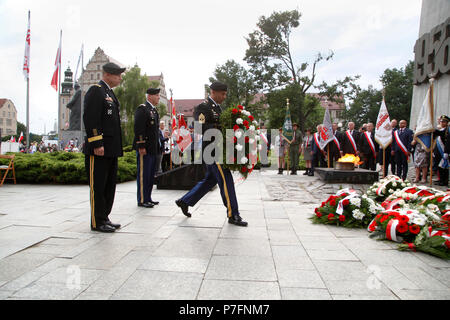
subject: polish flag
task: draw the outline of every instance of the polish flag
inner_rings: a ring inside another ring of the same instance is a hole
[[[23,73],[26,81],[29,77],[30,69],[30,10],[28,13],[28,24],[26,40],[25,47],[24,59],[23,68]]]
[[[176,113],[175,104],[172,98],[171,97],[171,101],[172,111],[172,131],[176,129],[175,128],[177,125]]]
[[[56,57],[55,62],[55,67],[53,75],[51,82],[51,86],[57,91],[58,91],[59,70],[60,70],[61,64],[61,36],[59,46]],[[62,36],[62,31],[61,34]]]
[[[22,131],[18,140],[19,144],[23,139],[23,133]]]
[[[176,135],[177,139],[177,144],[182,153],[183,151],[187,149],[192,142],[192,140],[190,132],[187,128],[187,125],[184,119],[183,115],[180,115],[178,131],[178,134]]]

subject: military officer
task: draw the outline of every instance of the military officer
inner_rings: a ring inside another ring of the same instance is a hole
[[[207,170],[205,178],[186,194],[181,198],[174,202],[181,208],[184,215],[191,218],[191,214],[188,211],[189,206],[193,206],[218,183],[222,199],[227,211],[228,222],[238,226],[247,226],[247,222],[242,219],[240,215],[234,187],[234,183],[232,175],[229,169],[224,168],[217,162],[208,163],[211,161],[206,161],[206,166]],[[203,136],[208,129],[220,129],[220,116],[222,109],[220,105],[225,100],[227,92],[227,85],[220,82],[215,82],[210,85],[211,93],[207,100],[196,107],[194,111],[194,119],[200,123],[202,127]],[[215,144],[215,141],[208,142],[203,139],[203,151],[210,143]],[[203,154],[203,161],[207,155],[209,154]]]
[[[151,208],[160,203],[152,200],[152,193],[157,164],[157,157],[160,151],[161,145],[159,130],[160,121],[158,112],[156,108],[160,99],[160,89],[149,88],[146,93],[146,103],[139,106],[135,112],[135,116],[134,131],[135,135],[133,143],[133,147],[136,151],[137,161],[137,202],[139,207]]]
[[[118,164],[118,157],[123,156],[121,129],[119,107],[119,102],[112,89],[120,84],[122,79],[121,74],[126,70],[113,63],[108,63],[103,66],[103,73],[102,80],[97,84],[90,87],[85,96],[84,103],[84,110],[83,119],[86,132],[85,145],[84,151],[85,155],[85,165],[90,185],[91,229],[100,232],[113,232],[121,226],[113,223],[108,218],[114,202]]]

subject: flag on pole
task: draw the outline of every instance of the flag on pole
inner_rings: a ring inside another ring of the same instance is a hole
[[[53,76],[51,81],[51,85],[57,92],[58,90],[59,76],[59,72],[61,65],[61,35],[60,37],[60,41],[55,61],[55,66]]]
[[[431,143],[432,138],[432,134],[435,130],[434,121],[435,123],[434,114],[434,109],[433,96],[434,86],[433,81],[430,81],[430,86],[428,90],[417,119],[417,123],[415,132],[414,137],[424,148],[426,152],[430,152],[432,148]]]
[[[19,144],[23,139],[23,133],[22,131],[18,140]]]
[[[26,38],[25,49],[24,58],[23,69],[23,73],[26,81],[29,77],[30,69],[30,10],[28,13],[28,25]]]
[[[177,121],[176,114],[175,103],[172,98],[171,96],[170,103],[171,101],[172,111],[172,131],[175,130],[176,126],[177,126],[177,122],[176,119]]]
[[[184,119],[183,115],[180,115],[179,121],[178,124],[179,124],[177,132],[177,144],[181,152],[184,152],[189,146],[192,142],[192,138],[190,132],[187,128],[187,125]]]
[[[388,111],[386,106],[384,96],[383,98],[377,119],[375,130],[375,139],[376,141],[382,149],[386,149],[392,142],[392,130],[391,123]]]
[[[334,140],[333,128],[332,127],[331,119],[328,108],[326,108],[321,132],[320,133],[320,138],[319,143],[321,151],[322,149],[323,151],[326,146],[326,145]]]
[[[292,122],[289,107],[289,105],[287,105],[285,119],[282,132],[283,136],[289,140],[290,142],[293,138],[293,133]]]
[[[84,56],[84,44],[82,44],[82,45],[78,61],[73,80],[74,80],[73,85],[74,85],[74,87],[77,82],[78,78],[77,79],[79,67],[82,60]],[[81,67],[81,68],[83,72],[83,64]]]
[[[11,136],[10,141],[11,142],[16,142],[15,137],[16,136]]]

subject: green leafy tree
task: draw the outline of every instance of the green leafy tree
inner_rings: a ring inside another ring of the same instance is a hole
[[[147,89],[152,86],[159,85],[157,80],[156,84],[149,80],[147,75],[141,75],[141,70],[136,64],[124,75],[121,85],[114,89],[116,95],[120,103],[121,107],[120,113],[121,113],[123,140],[123,144],[126,145],[132,144],[134,137],[134,115],[135,111],[140,104],[145,103],[145,96]]]
[[[241,105],[246,106],[246,109],[251,112],[256,119],[264,118],[264,100],[258,100],[254,98],[258,92],[253,75],[235,60],[228,60],[225,64],[217,66],[213,73],[213,77],[209,78],[210,82],[219,81],[227,84],[228,88],[227,97],[223,104],[226,107]]]
[[[391,119],[404,120],[410,121],[411,106],[413,87],[413,62],[411,61],[403,68],[386,69],[379,79],[383,85],[385,92],[385,99],[389,114]],[[344,119],[355,122],[356,126],[359,127],[364,123],[371,122],[375,123],[377,119],[382,99],[382,90],[379,90],[370,85],[367,89],[359,90],[354,90],[357,92],[348,109],[344,111]]]
[[[283,97],[292,99],[292,106],[296,111],[291,113],[296,115],[301,130],[304,129],[305,124],[308,114],[314,112],[314,104],[308,104],[298,101],[299,96],[305,98],[308,90],[314,87],[317,75],[317,67],[320,62],[324,61],[328,61],[333,58],[333,51],[326,55],[318,53],[312,63],[305,62],[298,64],[295,63],[291,46],[291,35],[294,29],[300,26],[301,13],[297,10],[292,11],[276,12],[272,13],[269,17],[262,16],[257,24],[257,30],[249,34],[247,39],[248,46],[244,60],[249,64],[253,75],[259,88],[271,91],[281,87],[286,87],[291,85],[297,91],[288,97]],[[356,80],[355,78],[347,77],[340,82],[345,85],[349,82]]]

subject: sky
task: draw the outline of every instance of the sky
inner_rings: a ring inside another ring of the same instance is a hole
[[[296,65],[306,62],[312,63],[319,52],[325,54],[334,51],[334,60],[320,63],[317,69],[317,85],[326,80],[329,84],[348,76],[360,75],[359,85],[364,88],[370,85],[381,88],[380,77],[386,68],[403,68],[414,56],[413,49],[419,33],[421,0],[281,0],[230,0],[226,1],[206,0],[177,1],[173,0],[149,1],[103,1],[0,0],[0,97],[12,100],[18,111],[18,121],[26,124],[26,83],[22,70],[27,24],[27,12],[31,11],[30,107],[30,132],[41,134],[53,129],[57,116],[58,103],[56,91],[50,86],[60,34],[62,29],[62,72],[69,66],[75,71],[82,43],[84,44],[85,66],[99,46],[108,55],[126,66],[138,65],[146,75],[158,75],[163,73],[167,90],[172,89],[174,99],[203,99],[204,87],[216,67],[232,59],[245,66],[244,58],[247,47],[246,37],[256,29],[256,24],[261,16],[269,16],[275,11],[299,10],[302,14],[299,27],[294,29],[291,36],[291,45]]]

